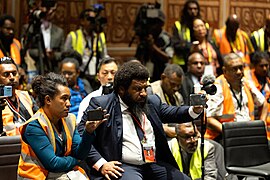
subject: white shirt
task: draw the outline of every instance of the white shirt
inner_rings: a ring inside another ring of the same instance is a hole
[[[91,98],[94,97],[101,96],[102,94],[102,89],[103,89],[101,85],[100,88],[97,90],[92,92],[85,97],[81,102],[79,108],[77,117],[76,122],[78,124],[80,122],[85,110],[86,110],[89,105]]]
[[[141,143],[137,134],[136,128],[134,124],[134,122],[129,112],[127,111],[128,107],[122,100],[119,96],[120,101],[120,105],[122,114],[123,124],[123,132],[122,153],[122,161],[126,163],[137,165],[140,165],[145,164],[142,153],[142,147]],[[147,138],[147,143],[151,144],[154,148],[155,150],[155,138],[153,128],[150,122],[145,114],[144,114],[140,122],[145,132],[146,140]],[[144,125],[145,122],[145,127]]]
[[[51,49],[50,45],[51,39],[51,28],[52,26],[50,22],[46,22],[49,23],[49,26],[46,30],[44,24],[41,25],[41,29],[43,36],[44,43],[45,47],[45,49]]]
[[[209,96],[209,98],[207,102],[208,107],[207,110],[207,117],[218,117],[222,116],[223,112],[223,103],[224,99],[221,85],[220,84],[216,84],[217,88],[217,91],[215,95],[213,95]],[[238,106],[237,100],[235,99],[232,92],[230,90],[233,100],[233,104],[235,108],[235,120],[236,122],[243,121],[247,121],[251,120],[251,119],[249,115],[248,102],[248,98],[243,86],[242,87],[242,100],[241,105],[242,103],[241,111],[240,108],[237,108]],[[253,99],[254,102],[256,106],[260,106],[263,105],[264,101],[264,97],[255,86],[253,82],[249,81],[249,85]],[[236,95],[236,96],[240,101],[240,92],[238,92],[234,91]]]

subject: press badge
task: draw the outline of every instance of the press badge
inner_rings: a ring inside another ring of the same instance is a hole
[[[147,143],[147,141],[142,141],[142,144],[144,156],[144,161],[147,163],[151,163],[156,162],[155,156],[155,152],[154,147],[153,145]]]

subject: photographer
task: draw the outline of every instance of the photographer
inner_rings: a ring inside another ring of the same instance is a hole
[[[80,22],[80,28],[75,31],[71,31],[68,35],[66,39],[65,46],[65,50],[71,49],[75,50],[81,54],[83,58],[82,65],[80,68],[82,73],[88,76],[88,81],[95,81],[96,69],[99,63],[99,59],[108,56],[107,54],[106,41],[104,32],[102,32],[102,28],[105,23],[105,19],[101,18],[99,14],[102,9],[102,6],[95,6],[91,8],[83,10],[80,14],[79,18]],[[91,84],[94,89],[96,88]],[[101,21],[100,19],[104,19]]]
[[[149,69],[150,73],[151,81],[155,81],[160,79],[161,75],[165,69],[166,63],[169,63],[173,55],[173,49],[171,46],[171,39],[168,33],[163,30],[162,28],[165,22],[165,16],[163,12],[155,6],[154,8],[149,5],[147,6],[142,6],[138,14],[137,19],[135,25],[135,29],[137,35],[139,39],[139,43],[137,47],[136,55],[135,56]]]
[[[24,25],[23,34],[24,49],[23,53],[26,54],[28,52],[30,56],[26,56],[26,64],[29,66],[28,69],[37,69],[38,73],[41,74],[52,71],[57,73],[58,69],[58,64],[60,60],[61,54],[64,48],[64,30],[51,22],[55,17],[57,6],[57,2],[54,0],[41,0],[37,5],[37,7],[31,7],[34,8],[30,10],[29,20],[28,24]],[[32,62],[31,58],[36,62],[35,65],[37,67],[31,67],[30,63]]]

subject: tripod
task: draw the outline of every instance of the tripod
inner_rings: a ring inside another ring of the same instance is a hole
[[[204,169],[205,171],[204,160],[204,144],[205,146],[204,139],[205,141],[204,135],[206,131],[207,118],[206,117],[206,107],[204,106],[203,110],[200,116],[201,120],[201,150],[202,164],[201,169],[202,171],[202,175],[201,179],[204,180],[205,173]]]
[[[49,67],[48,60],[47,62],[47,57],[42,32],[40,28],[41,24],[40,20],[33,20],[35,19],[29,21],[29,24],[23,36],[23,43],[22,41],[23,46],[22,53],[21,51],[22,57],[25,57],[27,51],[31,46],[34,43],[32,42],[37,42],[38,48],[38,71],[39,74],[43,74],[45,73],[44,66],[45,64],[48,68]]]

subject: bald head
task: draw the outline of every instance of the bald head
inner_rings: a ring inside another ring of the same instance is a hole
[[[237,29],[238,31],[239,25],[240,25],[238,16],[235,14],[233,14],[229,16],[226,21],[226,35],[229,41],[233,41],[231,42],[235,41],[236,35]]]

